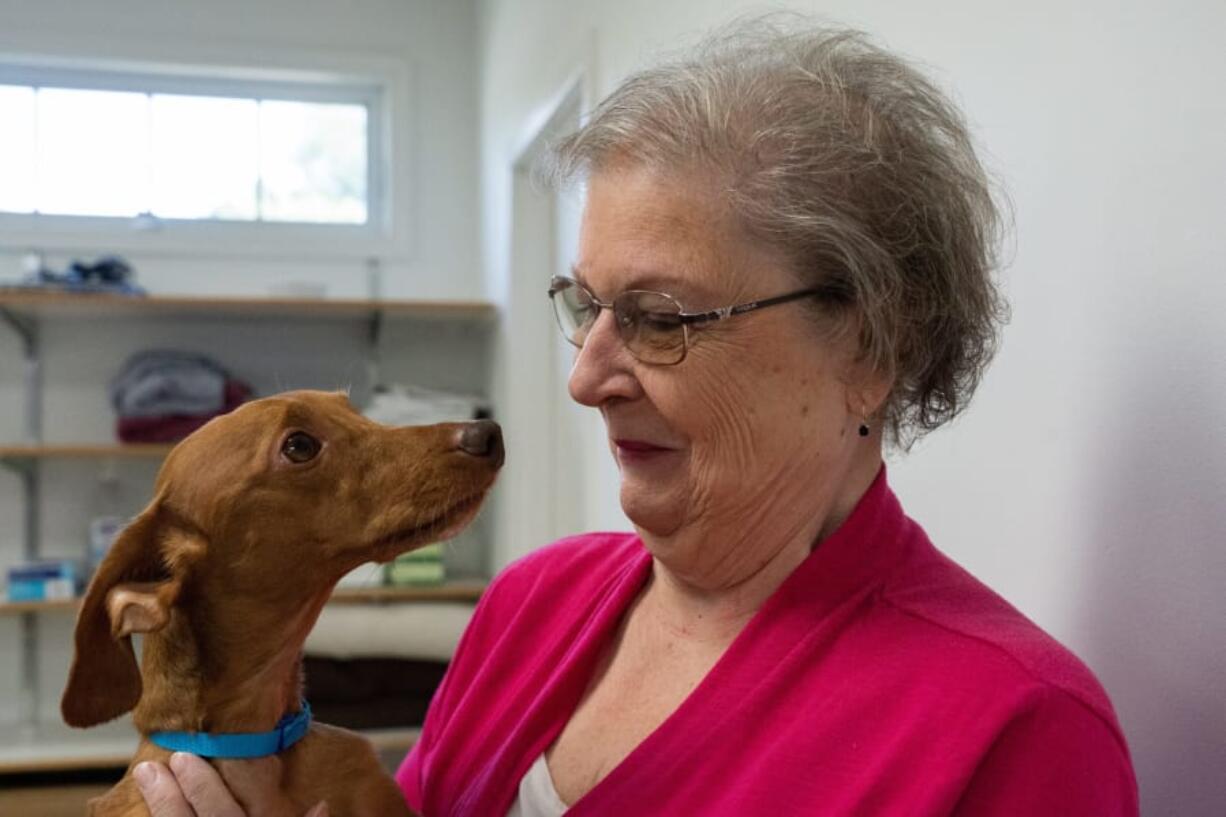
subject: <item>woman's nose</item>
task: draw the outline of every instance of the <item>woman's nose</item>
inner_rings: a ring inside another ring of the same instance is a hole
[[[570,396],[577,402],[585,406],[597,407],[612,397],[630,397],[637,393],[638,384],[633,373],[633,359],[618,334],[614,315],[607,309],[601,311],[577,353],[568,383]]]

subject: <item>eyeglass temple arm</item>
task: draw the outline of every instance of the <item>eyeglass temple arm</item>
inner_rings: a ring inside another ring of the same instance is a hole
[[[824,286],[799,291],[756,301],[748,302],[702,313],[682,313],[678,317],[682,324],[691,324],[722,320],[748,312],[809,297],[817,297],[824,300],[845,301],[849,299],[844,289],[836,286]]]

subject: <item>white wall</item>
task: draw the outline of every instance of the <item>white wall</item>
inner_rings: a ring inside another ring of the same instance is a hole
[[[134,0],[82,3],[71,0],[0,0],[0,55],[26,54],[43,57],[172,62],[263,69],[305,68],[392,78],[397,173],[392,180],[398,213],[392,239],[376,249],[384,271],[384,297],[476,298],[483,294],[477,267],[477,194],[476,21],[474,0],[355,0],[346,4],[316,0],[192,0],[181,2]],[[360,297],[367,294],[366,255],[316,247],[306,252],[292,245],[259,255],[236,245],[189,252],[135,250],[124,253],[135,263],[141,283],[159,293],[220,294],[268,294],[270,286],[288,280],[322,283],[330,296]],[[0,233],[0,278],[15,274],[24,247]],[[88,256],[93,248],[83,242],[77,253]]]
[[[1132,746],[1146,814],[1218,815],[1226,801],[1226,556],[1226,432],[1226,336],[1216,318],[1226,307],[1226,251],[1219,237],[1226,212],[1226,98],[1219,85],[1226,76],[1226,6],[1215,0],[1152,3],[952,0],[941,4],[835,1],[788,6],[866,29],[880,42],[919,59],[962,102],[992,168],[1002,177],[1017,207],[1016,251],[1006,279],[1015,314],[1001,353],[968,416],[891,465],[892,481],[907,507],[944,549],[1081,655],[1100,676],[1113,698]],[[578,66],[590,65],[600,95],[635,68],[736,14],[763,10],[754,4],[724,1],[486,0],[481,9],[483,267],[492,292],[508,287],[511,157],[540,110]],[[510,542],[499,553],[503,560],[540,543]],[[601,518],[616,518],[616,493],[609,492]],[[606,479],[590,465],[575,478]]]

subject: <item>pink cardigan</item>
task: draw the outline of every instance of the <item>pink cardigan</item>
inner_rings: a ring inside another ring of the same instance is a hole
[[[919,526],[903,514],[883,470],[847,521],[786,580],[677,711],[568,811],[568,815],[851,816],[1131,817],[1138,814],[1137,790],[1128,750],[1106,695],[1087,668],[1025,617],[935,549]],[[428,817],[503,817],[515,798],[519,781],[568,720],[616,626],[650,572],[651,558],[634,534],[588,534],[561,541],[519,560],[500,575],[483,598],[428,713],[420,740],[396,774],[410,805]]]

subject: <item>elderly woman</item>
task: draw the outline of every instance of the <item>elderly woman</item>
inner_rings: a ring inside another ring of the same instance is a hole
[[[1085,667],[1015,610],[938,552],[889,491],[882,462],[882,442],[907,443],[962,410],[991,354],[1002,305],[990,277],[998,217],[958,112],[917,72],[853,34],[820,32],[781,35],[751,31],[712,43],[695,58],[634,75],[601,104],[584,128],[557,145],[559,176],[586,178],[586,204],[573,276],[553,279],[549,290],[562,332],[578,349],[569,385],[572,398],[601,412],[621,475],[621,504],[636,533],[578,535],[537,552],[506,570],[483,600],[415,748],[398,773],[410,803],[427,815],[941,815],[1128,815],[1138,811],[1128,752],[1106,696]]]
[[[709,44],[692,58],[634,75],[601,104],[583,128],[556,146],[556,177],[586,180],[586,204],[574,274],[552,280],[549,291],[561,330],[577,351],[569,386],[574,399],[601,412],[621,475],[620,501],[636,532],[580,535],[541,549],[506,569],[483,597],[414,748],[397,774],[410,805],[425,815],[1034,815],[1134,815],[1138,801],[1128,750],[1106,696],[1087,668],[1050,637],[935,549],[890,491],[882,461],[883,444],[905,446],[963,410],[991,355],[1004,306],[990,278],[999,218],[959,113],[913,68],[852,33],[822,31],[783,33],[752,25]]]

